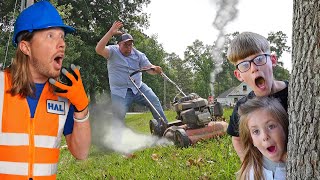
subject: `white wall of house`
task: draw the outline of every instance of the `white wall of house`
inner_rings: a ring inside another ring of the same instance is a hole
[[[227,106],[234,106],[238,100],[242,98],[243,97],[245,96],[228,96],[230,97],[222,98],[217,98],[217,101],[221,103],[222,105]]]
[[[241,84],[236,87],[228,94],[224,97],[217,97],[217,101],[221,103],[222,105],[227,106],[234,106],[238,100],[245,96],[250,92],[253,90],[245,83],[243,81]]]

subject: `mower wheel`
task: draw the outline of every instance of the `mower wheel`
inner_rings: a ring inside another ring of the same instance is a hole
[[[164,131],[159,128],[158,127],[158,123],[156,119],[153,119],[149,121],[149,125],[151,134],[157,136],[161,137],[162,135],[163,137],[163,133]]]
[[[183,129],[177,129],[175,132],[174,141],[175,145],[179,147],[188,147],[190,145],[190,141],[185,130]]]
[[[169,140],[173,142],[175,142],[175,137],[174,139],[175,135],[175,131],[178,129],[181,129],[181,127],[173,125],[171,126],[165,130],[165,131],[163,136]]]

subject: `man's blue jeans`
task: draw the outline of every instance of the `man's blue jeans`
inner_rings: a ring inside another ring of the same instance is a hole
[[[159,118],[157,113],[151,107],[147,101],[140,93],[134,94],[130,88],[128,88],[127,93],[125,98],[112,94],[111,94],[113,117],[118,120],[124,121],[124,120],[126,113],[129,109],[129,108],[132,104],[134,102],[141,105],[147,106],[150,110],[154,118],[158,121],[159,125],[163,123],[159,122]],[[142,83],[140,90],[148,99],[159,113],[160,115],[166,123],[168,122],[166,118],[160,102],[158,97],[155,94],[151,88],[146,85],[146,84]]]

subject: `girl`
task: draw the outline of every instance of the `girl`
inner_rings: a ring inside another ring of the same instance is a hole
[[[263,179],[286,179],[286,171],[285,164],[287,151],[286,146],[287,146],[288,128],[288,116],[286,111],[277,99],[266,97],[256,97],[249,100],[245,103],[241,105],[239,110],[240,120],[239,130],[241,142],[243,142],[244,159],[243,161],[237,178],[243,180],[252,179],[258,180]]]

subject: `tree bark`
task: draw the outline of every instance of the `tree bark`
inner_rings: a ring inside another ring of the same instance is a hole
[[[293,38],[292,50],[293,70],[291,76],[289,88],[289,106],[288,110],[290,123],[289,127],[288,148],[287,173],[287,179],[320,179],[320,164],[319,160],[320,156],[319,152],[320,144],[320,58],[319,50],[320,44],[320,30],[319,26],[320,20],[320,0],[294,0],[293,6],[294,10],[293,19]]]

